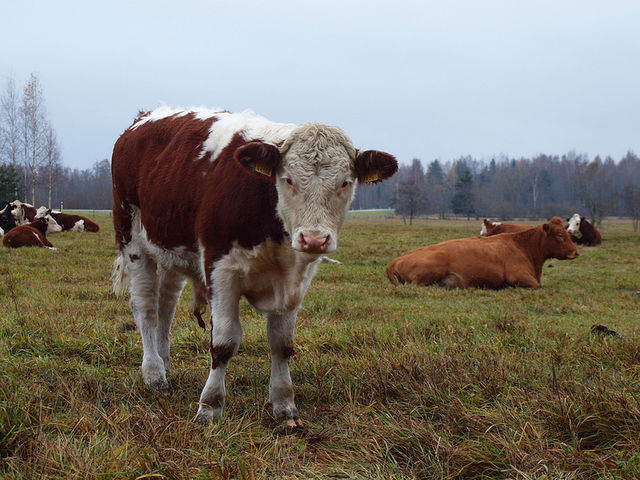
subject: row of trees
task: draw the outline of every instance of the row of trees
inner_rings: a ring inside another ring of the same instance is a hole
[[[391,205],[410,222],[416,215],[429,214],[444,218],[449,214],[509,220],[515,218],[549,218],[554,215],[567,216],[575,212],[582,212],[598,225],[607,215],[631,216],[637,231],[640,214],[640,158],[630,151],[618,161],[608,156],[604,160],[597,156],[593,158],[571,152],[563,156],[541,155],[531,158],[512,159],[505,157],[484,162],[468,157],[444,163],[434,159],[425,169],[420,159],[414,159],[410,165],[401,166],[397,175],[384,184],[359,188],[354,204],[358,208],[381,208]]]
[[[567,216],[577,211],[583,212],[597,224],[607,215],[629,216],[634,219],[634,228],[638,230],[640,219],[640,159],[631,151],[618,161],[611,158],[589,157],[571,152],[565,155],[539,155],[533,158],[515,158],[501,157],[484,163],[469,156],[446,162],[432,160],[425,169],[420,159],[413,159],[410,165],[401,166],[398,174],[386,182],[372,186],[361,186],[357,191],[353,205],[355,209],[384,208],[392,207],[411,222],[416,215],[429,214],[444,218],[449,214],[510,220],[517,217],[534,218],[548,218],[554,215]],[[110,164],[108,159],[99,161],[87,170],[70,169],[63,166],[55,131],[47,117],[43,93],[38,77],[32,74],[19,95],[13,80],[9,80],[0,104],[0,199],[21,199],[35,205],[44,204],[51,207],[80,208],[109,209],[112,203]]]

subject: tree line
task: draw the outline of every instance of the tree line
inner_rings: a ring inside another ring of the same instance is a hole
[[[402,165],[396,175],[384,184],[359,187],[353,206],[360,209],[392,207],[410,222],[418,215],[436,215],[440,218],[455,215],[478,218],[484,217],[502,220],[510,220],[515,218],[548,219],[555,215],[566,217],[578,211],[597,225],[607,216],[630,216],[634,222],[634,230],[638,231],[640,215],[640,157],[630,151],[617,161],[608,155],[605,159],[570,152],[562,156],[541,154],[533,158],[516,158],[501,157],[484,163],[469,156],[446,162],[431,160],[426,169],[417,157],[408,165]]]
[[[388,181],[377,185],[362,185],[357,189],[352,209],[392,208],[410,223],[418,215],[435,215],[443,219],[451,215],[508,220],[515,218],[547,219],[554,215],[567,216],[580,211],[597,225],[608,215],[629,216],[634,220],[634,230],[638,230],[640,218],[640,158],[630,151],[620,159],[593,157],[572,152],[560,156],[543,154],[530,158],[497,157],[488,162],[468,156],[444,162],[436,159],[425,165],[416,157],[410,164],[400,166],[398,173]],[[64,166],[55,130],[48,119],[41,83],[33,73],[19,94],[14,81],[10,79],[0,103],[0,200],[19,199],[33,204],[76,209],[110,209],[112,202],[110,160],[98,160],[88,169],[71,169]]]

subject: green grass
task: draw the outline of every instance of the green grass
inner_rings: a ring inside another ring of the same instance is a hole
[[[62,233],[49,237],[58,250],[38,249],[0,250],[0,479],[72,478],[76,479],[167,478],[174,479],[329,478],[394,479],[414,478],[629,479],[640,478],[640,297],[640,239],[629,223],[614,221],[602,225],[604,244],[595,248],[579,248],[581,256],[573,261],[547,261],[540,290],[449,290],[437,287],[391,286],[383,272],[391,259],[421,245],[478,234],[480,222],[419,220],[411,227],[397,218],[348,218],[335,256],[344,266],[323,264],[304,301],[296,330],[296,356],[290,361],[297,403],[307,430],[288,437],[271,416],[267,403],[269,364],[263,317],[242,301],[244,340],[227,373],[227,406],[224,421],[205,428],[191,423],[207,373],[208,351],[206,337],[189,315],[190,289],[186,291],[177,312],[172,337],[171,392],[158,394],[144,388],[140,371],[142,348],[126,299],[110,294],[109,276],[115,248],[109,216],[97,217],[102,230],[97,234]],[[592,324],[603,324],[623,335],[621,340],[590,333]]]

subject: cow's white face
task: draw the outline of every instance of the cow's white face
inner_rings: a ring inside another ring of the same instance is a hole
[[[291,238],[292,247],[298,251],[316,254],[330,253],[336,250],[338,233],[342,226],[355,191],[356,176],[354,170],[355,149],[346,134],[336,127],[313,124],[308,124],[296,129],[282,147],[283,155],[275,176],[276,188],[278,192],[277,212]]]
[[[568,233],[572,235],[577,238],[581,238],[580,226],[581,220],[581,216],[576,212],[569,220],[567,228]]]
[[[397,170],[397,163],[394,157],[386,153],[371,150],[357,151],[345,133],[339,128],[321,124],[312,123],[301,125],[292,132],[280,148],[260,142],[252,142],[236,149],[235,159],[246,168],[270,177],[275,184],[278,196],[276,212],[291,240],[292,248],[298,251],[318,255],[336,251],[338,235],[354,194],[356,182],[379,182],[393,175]]]
[[[62,228],[55,220],[51,215],[48,214],[44,217],[47,222],[47,227],[46,234],[58,233],[62,231]]]
[[[338,128],[318,123],[307,123],[294,129],[280,148],[268,143],[254,141],[237,148],[234,154],[236,161],[249,170],[269,177],[274,182],[278,197],[276,212],[291,240],[291,246],[297,251],[318,255],[334,252],[338,244],[338,234],[346,216],[353,196],[356,182],[379,182],[393,175],[398,169],[398,161],[390,154],[373,150],[357,151],[345,133]]]

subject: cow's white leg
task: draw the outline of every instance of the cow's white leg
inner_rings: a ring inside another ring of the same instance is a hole
[[[267,315],[267,334],[271,355],[271,372],[269,388],[269,400],[272,406],[274,417],[278,420],[283,420],[289,428],[301,425],[297,409],[294,400],[294,393],[289,368],[289,359],[294,353],[293,342],[297,311],[282,315],[271,314]]]
[[[232,356],[237,353],[242,337],[242,328],[239,316],[239,292],[232,273],[216,272],[215,283],[217,292],[214,293],[212,303],[212,327],[210,344],[211,362],[208,378],[200,396],[199,407],[195,419],[196,423],[209,424],[216,417],[221,419],[225,400],[226,391],[225,386],[225,376],[228,363]]]
[[[170,372],[170,335],[171,327],[177,305],[181,294],[186,282],[184,276],[178,272],[165,270],[159,267],[158,271],[159,285],[158,314],[158,324],[156,341],[158,353],[163,361],[166,373]]]
[[[125,249],[124,256],[126,273],[129,279],[131,296],[130,303],[135,320],[142,337],[143,347],[142,374],[145,384],[151,388],[164,389],[168,388],[164,364],[157,349],[158,311],[158,277],[156,263],[145,254],[129,246]]]

